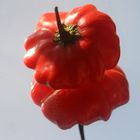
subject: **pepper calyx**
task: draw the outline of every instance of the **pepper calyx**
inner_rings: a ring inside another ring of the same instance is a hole
[[[55,12],[57,24],[58,30],[55,34],[55,36],[54,41],[59,44],[63,46],[65,46],[69,44],[74,42],[75,41],[80,38],[80,34],[77,28],[77,25],[68,25],[62,24],[60,18],[58,10],[58,7],[55,7]]]

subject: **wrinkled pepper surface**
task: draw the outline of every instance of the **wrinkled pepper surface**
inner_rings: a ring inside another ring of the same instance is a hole
[[[87,86],[79,87],[71,89],[63,89],[55,90],[51,88],[39,83],[34,79],[33,82],[31,90],[31,95],[33,100],[37,105],[41,106],[42,111],[47,118],[58,125],[60,128],[65,129],[69,128],[76,124],[81,123],[79,124],[85,125],[89,124],[98,120],[108,120],[110,116],[113,109],[128,102],[129,97],[128,94],[128,83],[124,74],[121,70],[120,68],[116,67],[116,68],[108,70],[105,71],[102,81],[98,83],[91,83]]]
[[[43,113],[49,120],[57,124],[60,128],[65,129],[69,128],[78,123],[84,125],[89,124],[100,119],[104,120],[108,120],[113,109],[126,103],[129,99],[128,88],[128,83],[124,73],[117,65],[120,55],[119,39],[116,33],[116,28],[112,19],[106,14],[97,10],[95,6],[90,4],[89,4],[76,8],[69,12],[62,12],[58,13],[58,9],[56,7],[54,12],[44,13],[40,18],[35,31],[26,39],[25,44],[26,53],[24,58],[24,62],[26,66],[34,70],[33,81],[31,91],[31,95],[34,102],[41,107]]]

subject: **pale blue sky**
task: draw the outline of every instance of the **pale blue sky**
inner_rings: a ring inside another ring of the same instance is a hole
[[[11,0],[0,0],[0,73],[0,90],[1,88],[0,97],[0,139],[3,140],[80,140],[79,134],[76,126],[68,130],[62,130],[47,120],[42,114],[39,108],[34,105],[29,94],[30,85],[32,74],[32,70],[27,69],[24,65],[22,60],[25,53],[23,46],[24,39],[32,32],[39,17],[42,13],[53,10],[54,6],[58,6],[60,10],[70,10],[75,7],[88,3],[91,3],[96,5],[98,9],[107,13],[113,18],[117,26],[117,31],[120,37],[121,43],[121,58],[119,62],[121,66],[124,70],[128,78],[130,87],[130,100],[128,104],[117,109],[113,113],[109,121],[106,122],[100,121],[85,127],[86,140],[140,140],[140,72],[140,28],[140,0],[68,0]]]

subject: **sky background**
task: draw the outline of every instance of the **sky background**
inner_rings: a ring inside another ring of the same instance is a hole
[[[117,31],[121,42],[121,57],[119,63],[125,72],[129,81],[130,91],[130,99],[129,103],[113,111],[111,118],[107,122],[99,121],[90,125],[85,127],[86,140],[139,140],[140,138],[140,47],[140,4],[140,0],[10,0],[0,0],[0,140],[80,140],[80,138],[77,126],[67,130],[60,130],[57,126],[46,119],[41,112],[39,107],[32,102],[29,92],[33,71],[26,68],[23,62],[23,58],[25,51],[23,47],[24,39],[33,32],[38,19],[43,12],[53,11],[54,7],[58,6],[60,11],[68,11],[78,6],[89,3],[93,4],[100,10],[110,15],[115,22],[117,27]]]

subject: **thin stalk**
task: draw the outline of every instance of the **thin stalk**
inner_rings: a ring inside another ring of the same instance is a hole
[[[58,29],[60,34],[60,38],[63,43],[65,44],[65,43],[68,37],[69,39],[70,36],[69,32],[67,32],[64,28],[63,24],[61,22],[60,16],[58,11],[58,7],[56,5],[55,9],[55,13],[57,24]]]
[[[84,126],[79,124],[78,126],[80,134],[81,140],[85,140],[84,131]]]

